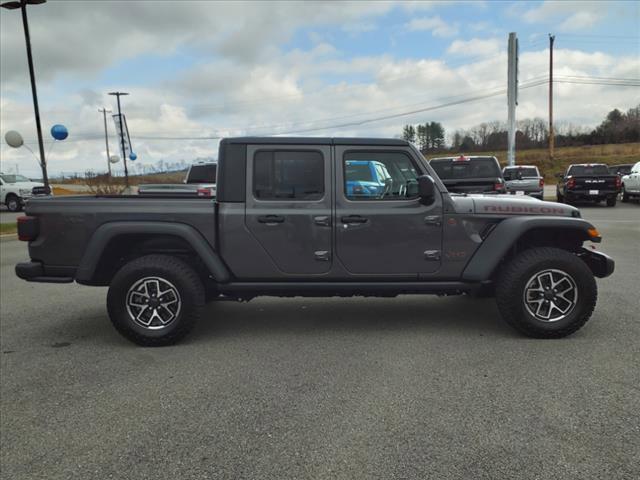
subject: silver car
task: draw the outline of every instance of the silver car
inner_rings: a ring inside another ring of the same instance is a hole
[[[528,165],[519,165],[517,166],[508,166],[503,169],[503,175],[506,185],[507,193],[515,195],[528,195],[543,200],[544,188],[544,179],[536,166]]]

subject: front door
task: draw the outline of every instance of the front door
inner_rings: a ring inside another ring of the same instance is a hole
[[[438,191],[434,201],[428,205],[422,204],[417,195],[417,177],[426,173],[425,167],[414,156],[410,149],[391,149],[387,147],[363,147],[335,146],[336,183],[335,194],[336,257],[350,274],[368,276],[389,276],[416,279],[418,274],[435,272],[440,267],[442,235],[442,199]]]
[[[283,145],[250,145],[247,150],[247,185],[245,221],[246,227],[269,256],[281,273],[289,275],[303,275],[324,274],[330,270],[332,262],[331,240],[332,236],[331,201],[331,151],[328,145],[309,146]]]

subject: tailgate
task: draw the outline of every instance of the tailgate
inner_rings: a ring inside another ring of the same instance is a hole
[[[510,191],[523,191],[528,192],[541,190],[540,183],[539,179],[535,178],[530,178],[532,179],[512,180],[506,182],[507,189]]]
[[[588,190],[617,190],[616,182],[617,176],[613,175],[611,176],[604,176],[582,177],[579,176],[573,177],[575,180],[575,189]]]

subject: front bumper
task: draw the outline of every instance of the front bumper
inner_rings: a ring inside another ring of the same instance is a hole
[[[595,277],[604,278],[609,276],[614,272],[615,266],[615,261],[610,257],[604,253],[589,249],[583,248],[581,253],[577,255],[589,266]]]
[[[41,262],[36,262],[32,261],[28,262],[18,263],[15,268],[16,275],[22,279],[31,282],[58,283],[71,283],[74,279],[75,268],[71,267],[49,267],[45,268]]]

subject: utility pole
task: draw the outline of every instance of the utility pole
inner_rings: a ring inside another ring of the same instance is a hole
[[[554,138],[553,115],[553,50],[555,35],[549,34],[549,104],[549,160],[553,162],[554,156]]]
[[[508,48],[508,90],[507,94],[508,106],[508,150],[507,154],[508,164],[511,166],[515,164],[515,147],[516,125],[516,114],[518,82],[518,40],[515,32],[509,33]]]
[[[110,92],[109,94],[117,97],[118,114],[119,118],[121,143],[122,156],[124,164],[125,180],[126,186],[129,187],[128,171],[127,166],[125,144],[125,132],[122,117],[121,109],[120,96],[125,96],[130,94],[124,92]]]
[[[104,120],[105,138],[106,150],[108,169],[109,176],[110,178],[112,174],[111,169],[111,165],[109,149],[108,135],[107,126],[106,114],[113,112],[109,109],[106,109],[106,107],[102,107],[104,108],[97,110],[102,113],[103,113]]]
[[[31,46],[27,15],[27,5],[35,5],[45,3],[47,0],[22,0],[18,1],[12,1],[6,2],[0,5],[3,8],[11,10],[21,8],[23,26],[25,38],[30,79],[38,139],[40,158],[40,164],[42,171],[44,187],[50,192],[50,188],[47,171],[42,132],[37,94]]]

